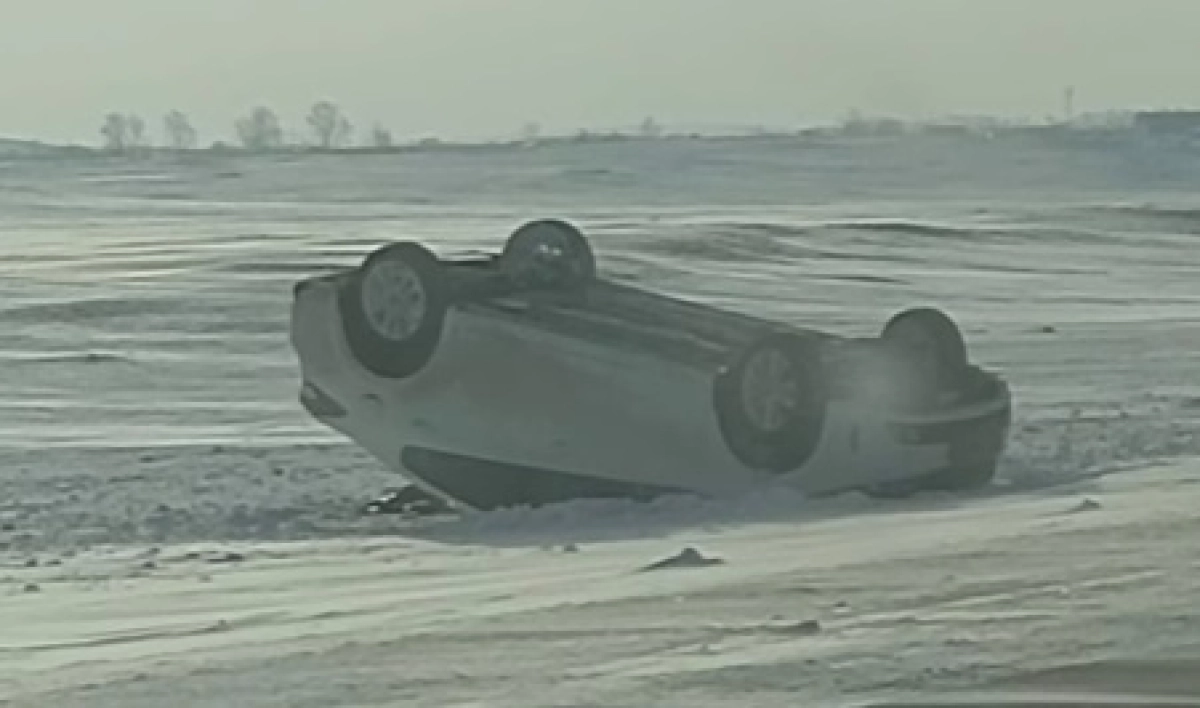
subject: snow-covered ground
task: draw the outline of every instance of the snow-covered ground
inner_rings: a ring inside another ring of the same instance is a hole
[[[206,156],[178,163],[0,161],[0,385],[0,705],[199,705],[834,705],[1006,679],[1061,664],[1200,649],[1200,570],[1193,550],[1200,521],[1200,159],[1147,146],[1040,146],[931,140],[848,145],[747,141],[588,145],[381,156],[252,159]],[[1013,440],[995,489],[974,499],[941,497],[886,503],[851,497],[815,503],[775,493],[717,503],[589,504],[425,522],[360,516],[361,503],[396,480],[365,455],[303,416],[285,327],[294,279],[355,261],[387,239],[416,238],[443,250],[495,248],[520,220],[547,215],[572,218],[591,234],[605,274],[685,296],[854,334],[872,334],[896,309],[920,302],[945,306],[964,326],[975,358],[1009,377],[1018,405]],[[639,568],[690,546],[724,563],[641,573]]]

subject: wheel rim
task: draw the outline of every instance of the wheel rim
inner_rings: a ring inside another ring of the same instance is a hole
[[[362,309],[368,326],[378,335],[391,341],[402,341],[409,338],[417,331],[424,320],[427,308],[427,295],[419,274],[408,264],[396,259],[385,259],[372,265],[363,276],[361,294]]]
[[[800,391],[797,373],[790,359],[780,350],[769,349],[757,353],[746,362],[742,379],[741,397],[743,408],[749,421],[761,431],[772,433],[784,429],[796,407]]]

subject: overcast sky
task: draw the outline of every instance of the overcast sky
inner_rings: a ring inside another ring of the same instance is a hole
[[[259,103],[276,108],[290,129],[302,130],[304,112],[318,99],[336,100],[361,128],[379,120],[403,138],[429,134],[457,137],[510,135],[532,120],[549,132],[633,124],[649,114],[668,124],[793,124],[841,115],[849,108],[911,116],[957,113],[1043,115],[1061,110],[1063,87],[1075,85],[1077,109],[1200,105],[1200,0],[0,0],[0,135],[97,142],[100,117],[110,109],[142,113],[157,137],[163,112],[175,107],[189,114],[205,141],[230,137],[232,120]]]

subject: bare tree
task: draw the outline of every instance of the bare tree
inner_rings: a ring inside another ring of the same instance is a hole
[[[352,125],[336,105],[328,101],[321,101],[313,106],[307,119],[317,138],[319,146],[326,149],[339,147],[349,142],[352,131]]]
[[[104,145],[106,149],[118,152],[122,152],[126,149],[128,141],[128,129],[126,115],[114,112],[110,112],[106,116],[100,132],[104,139]]]
[[[378,148],[388,148],[392,147],[394,143],[391,131],[381,125],[376,124],[372,131],[371,140],[372,146]]]
[[[283,143],[283,131],[277,115],[270,108],[260,107],[254,110],[251,115],[238,120],[235,125],[239,139],[246,148],[252,150],[263,150],[281,147]]]
[[[104,139],[104,145],[106,149],[116,152],[126,152],[147,146],[148,142],[145,130],[145,121],[140,117],[133,114],[124,114],[117,112],[111,112],[105,116],[100,132]]]
[[[148,141],[145,130],[146,126],[145,122],[140,116],[134,115],[126,115],[127,135],[127,147],[135,149],[139,149],[148,146]]]
[[[165,134],[170,147],[177,150],[186,150],[195,148],[197,143],[197,134],[186,115],[176,109],[166,114],[163,120]]]

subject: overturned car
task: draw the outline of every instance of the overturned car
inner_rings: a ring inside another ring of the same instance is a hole
[[[947,315],[934,308],[910,308],[894,315],[873,338],[852,338],[733,313],[600,278],[593,252],[584,234],[567,222],[551,219],[528,222],[513,232],[500,254],[443,259],[416,242],[400,242],[380,247],[353,268],[296,283],[290,333],[302,376],[301,403],[312,416],[351,439],[411,482],[411,496],[479,510],[598,497],[649,498],[666,494],[730,495],[781,482],[814,496],[856,489],[888,497],[926,490],[970,490],[989,484],[1007,439],[1011,414],[1010,390],[1000,377],[970,362],[962,333]]]

